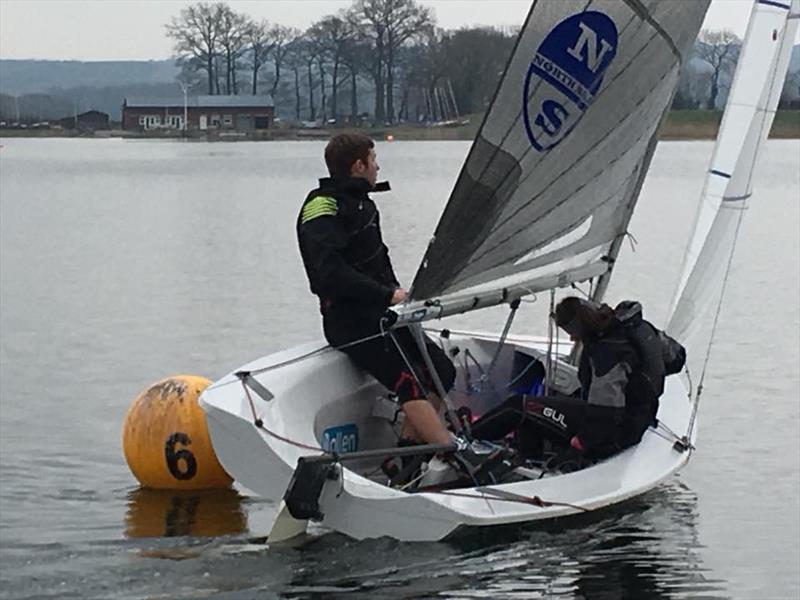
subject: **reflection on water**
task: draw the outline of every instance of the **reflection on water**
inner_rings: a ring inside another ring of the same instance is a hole
[[[138,488],[128,494],[127,512],[125,516],[125,535],[130,538],[153,537],[176,537],[180,536],[211,537],[244,533],[247,529],[247,515],[242,505],[244,498],[234,489],[184,491],[161,490]]]
[[[708,578],[700,558],[696,527],[696,496],[677,481],[648,494],[644,498],[596,515],[582,515],[539,526],[495,528],[439,544],[418,544],[409,552],[409,545],[386,540],[361,541],[357,553],[353,542],[336,535],[325,536],[309,547],[303,562],[315,562],[317,568],[302,570],[284,592],[286,598],[322,598],[345,593],[348,598],[367,598],[378,594],[382,598],[418,598],[434,596],[465,598],[576,598],[616,600],[626,598],[721,598],[726,596],[722,582]]]

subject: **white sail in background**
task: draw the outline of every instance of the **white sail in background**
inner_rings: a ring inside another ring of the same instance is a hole
[[[494,99],[464,165],[411,289],[414,300],[434,300],[439,307],[474,294],[476,301],[483,295],[545,289],[596,276],[609,270],[608,249],[614,240],[625,233],[633,205],[650,162],[659,124],[670,103],[682,63],[698,34],[709,0],[678,2],[671,0],[538,0],[533,4]]]
[[[800,0],[789,2],[757,0],[754,6],[718,137],[717,143],[680,280],[667,330],[689,349],[689,371],[696,374],[702,371],[713,333],[714,312],[720,305],[725,280],[742,216],[752,192],[752,180],[759,152],[768,135],[782,90],[800,16]]]

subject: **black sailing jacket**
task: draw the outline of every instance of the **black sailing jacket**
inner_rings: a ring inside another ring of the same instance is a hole
[[[372,191],[367,179],[346,177],[320,179],[318,188],[310,192],[303,204],[297,219],[297,232],[299,247],[312,292],[319,297],[326,337],[331,344],[338,345],[375,333],[379,328],[378,321],[390,303],[394,291],[399,285],[381,234],[379,212],[367,192],[389,190],[388,183],[377,184]]]
[[[606,331],[585,343],[579,367],[579,376],[583,395],[588,404],[585,417],[578,436],[588,452],[597,456],[605,456],[638,443],[648,427],[655,424],[660,396],[663,392],[665,372],[663,357],[663,344],[657,330],[643,318],[640,303],[627,301],[619,304],[615,309],[615,317]]]

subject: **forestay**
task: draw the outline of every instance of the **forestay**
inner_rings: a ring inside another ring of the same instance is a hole
[[[697,375],[702,373],[712,339],[716,318],[713,312],[719,308],[742,216],[752,192],[753,175],[760,149],[768,135],[782,90],[800,16],[800,0],[789,2],[757,0],[754,5],[728,100],[685,261],[667,330],[689,349],[689,372]]]
[[[683,58],[694,41],[710,1],[677,2],[670,0],[538,0],[533,4],[492,103],[456,183],[412,287],[413,300],[433,300],[442,315],[469,297],[476,305],[491,295],[499,302],[508,297],[587,279],[609,270],[608,252],[613,241],[624,234],[654,147],[658,127],[670,103]]]

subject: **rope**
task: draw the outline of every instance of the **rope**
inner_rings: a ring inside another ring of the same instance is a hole
[[[376,338],[383,337],[385,333],[378,333],[338,346],[327,346],[284,361],[248,371],[252,374],[259,374],[298,362],[314,356],[337,350],[342,350],[349,347],[369,341]]]
[[[636,252],[636,246],[638,245],[638,241],[633,234],[629,231],[624,231],[624,235],[628,240],[630,244],[631,250],[632,252]]]
[[[659,419],[657,426],[654,430],[660,428],[662,429],[674,438],[674,441],[681,441],[681,439],[674,431],[661,421]]]
[[[542,508],[557,506],[567,507],[576,510],[586,512],[591,512],[591,509],[583,507],[579,505],[563,502],[551,501],[544,500],[538,496],[532,496],[504,497],[493,496],[486,494],[479,495],[457,492],[440,490],[428,492],[437,494],[476,499],[490,500],[502,502],[510,502],[536,506]]]
[[[299,448],[327,454],[330,454],[321,448],[309,445],[287,438],[276,433],[264,426],[263,421],[257,414],[255,408],[249,389],[243,380],[241,382],[251,409],[256,427],[262,430],[271,436],[281,441]]]

